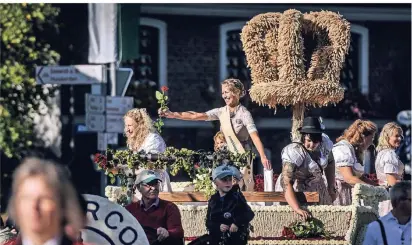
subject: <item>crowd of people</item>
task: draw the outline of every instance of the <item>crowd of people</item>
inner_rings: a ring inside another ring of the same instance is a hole
[[[380,204],[381,222],[374,222],[369,225],[364,245],[382,244],[385,239],[390,242],[384,244],[411,244],[410,223],[410,182],[403,182],[404,165],[395,153],[404,138],[402,128],[395,123],[388,123],[381,129],[377,146],[376,169],[378,184],[364,177],[364,153],[373,143],[379,128],[371,121],[358,119],[351,124],[335,142],[329,138],[321,119],[314,117],[306,117],[298,130],[301,136],[299,141],[288,144],[281,152],[282,172],[275,185],[275,191],[283,191],[288,205],[305,220],[312,216],[297,200],[295,192],[319,192],[319,205],[351,205],[352,189],[355,184],[379,185],[389,189],[391,200]],[[15,224],[19,232],[17,238],[5,244],[39,245],[82,244],[80,232],[86,222],[86,208],[83,199],[75,190],[65,169],[49,161],[36,158],[29,158],[20,165],[13,175],[12,195],[8,208],[9,217]],[[196,244],[204,240],[212,244],[247,244],[249,234],[254,214],[241,191],[254,191],[253,174],[253,159],[250,159],[246,167],[239,169],[231,165],[223,164],[212,170],[211,178],[216,188],[216,193],[208,200],[207,214],[205,223],[208,233],[191,243]],[[174,112],[167,110],[159,110],[159,116],[183,120],[207,121],[219,120],[221,128],[214,138],[216,151],[225,148],[234,153],[242,153],[255,147],[265,171],[271,171],[272,165],[266,155],[251,114],[239,101],[246,92],[242,83],[236,79],[227,79],[222,84],[222,97],[227,105],[203,113],[193,112]],[[159,191],[170,192],[172,190],[167,169],[137,169],[135,182],[136,198],[126,208],[142,225],[150,244],[162,245],[171,244],[184,244],[184,233],[180,213],[176,204],[159,198]],[[155,129],[152,122],[145,109],[131,109],[124,117],[127,147],[134,152],[161,153],[166,150],[165,142]],[[376,229],[382,223],[382,236],[377,236]]]

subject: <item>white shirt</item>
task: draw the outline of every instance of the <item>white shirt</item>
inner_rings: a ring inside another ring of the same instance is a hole
[[[161,136],[159,134],[155,133],[149,133],[143,143],[139,150],[140,151],[144,150],[147,153],[153,153],[153,154],[157,153],[161,153],[165,152],[166,148],[166,146],[165,142]]]
[[[45,242],[43,245],[60,245],[61,243],[62,238],[59,236],[60,237],[56,237]],[[22,245],[32,245],[35,244],[30,241],[30,240],[23,238],[22,239]]]
[[[383,224],[385,231],[388,245],[411,245],[411,223],[410,221],[404,225],[400,225],[397,220],[390,211],[388,214],[380,218]],[[368,225],[368,226],[363,243],[363,245],[384,245],[380,227],[377,221],[374,221]],[[401,241],[403,237],[403,242]]]

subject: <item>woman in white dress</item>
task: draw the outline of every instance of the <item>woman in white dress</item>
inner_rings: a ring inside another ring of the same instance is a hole
[[[163,153],[166,149],[166,145],[163,139],[157,132],[150,117],[145,109],[134,108],[130,110],[126,113],[124,117],[124,121],[125,127],[124,132],[127,138],[127,147],[136,153],[143,151],[146,153]],[[171,186],[170,179],[169,175],[165,169],[157,169],[154,171],[158,172],[162,180],[162,184],[159,191],[166,192],[171,192]],[[137,174],[144,169],[135,170]],[[136,193],[137,198],[140,193]]]
[[[334,181],[335,183],[335,169],[333,159],[329,159],[329,154],[332,148],[333,144],[327,135],[323,133],[323,126],[317,117],[306,117],[303,122],[303,126],[298,130],[301,134],[301,142],[292,142],[283,149],[281,154],[283,167],[282,172],[277,181],[275,187],[275,191],[284,191],[286,200],[294,211],[305,219],[309,217],[308,212],[301,209],[295,195],[295,192],[318,192],[320,200],[318,204],[325,205],[331,205],[335,196]],[[328,188],[325,182],[324,177],[326,177]]]
[[[334,202],[334,205],[351,205],[352,201],[352,188],[356,183],[374,185],[374,183],[366,178],[363,177],[364,171],[363,158],[364,152],[373,142],[374,137],[377,131],[377,126],[371,121],[357,119],[348,129],[345,130],[343,135],[338,138],[336,143],[333,147],[332,151],[336,168],[336,181],[337,197]]]
[[[377,154],[375,164],[376,172],[380,187],[381,186],[390,187],[403,179],[404,168],[404,164],[400,160],[395,151],[400,145],[403,139],[403,131],[401,127],[395,123],[391,122],[384,125],[379,137],[377,149]],[[390,201],[391,200],[384,201],[379,204],[379,210],[380,216],[386,215],[392,208]]]

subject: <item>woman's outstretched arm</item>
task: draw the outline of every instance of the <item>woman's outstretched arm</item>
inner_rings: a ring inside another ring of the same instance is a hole
[[[166,111],[160,111],[159,109],[159,115],[163,117],[168,118],[183,120],[198,121],[204,121],[208,120],[208,115],[205,113],[200,113],[192,111],[180,112],[172,112],[168,110]]]

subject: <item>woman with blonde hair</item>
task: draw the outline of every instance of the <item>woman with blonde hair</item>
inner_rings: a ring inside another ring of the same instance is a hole
[[[13,219],[19,228],[19,234],[16,240],[5,243],[10,245],[43,244],[65,245],[80,244],[72,241],[65,232],[65,226],[69,225],[74,233],[79,233],[87,221],[81,208],[77,194],[65,170],[60,166],[52,162],[35,158],[28,158],[17,168],[13,175],[12,194],[8,206],[8,216]]]
[[[136,153],[140,152],[151,153],[156,154],[165,152],[166,148],[165,140],[160,136],[157,132],[153,125],[153,122],[145,109],[134,108],[130,110],[125,114],[124,119],[125,128],[124,129],[124,133],[127,139],[127,147]],[[171,188],[170,177],[165,169],[158,169],[154,171],[156,171],[160,176],[162,180],[162,184],[159,191],[166,192],[171,192]],[[135,197],[140,198],[140,193],[137,192]],[[138,169],[135,174],[137,174],[144,169]]]
[[[381,132],[378,140],[377,153],[375,164],[376,172],[379,183],[380,186],[390,187],[401,181],[403,179],[404,165],[400,160],[395,151],[400,145],[403,139],[403,130],[397,123],[391,122],[384,125]],[[379,211],[381,216],[387,214],[392,208],[390,201],[385,201],[380,203]]]
[[[167,118],[171,118],[183,120],[202,121],[210,121],[219,120],[221,125],[221,130],[225,137],[227,144],[229,150],[234,153],[242,153],[251,149],[250,138],[259,153],[261,161],[265,169],[269,170],[273,169],[269,160],[268,160],[264,151],[264,147],[261,141],[251,114],[239,101],[246,93],[244,86],[238,79],[227,79],[222,82],[222,97],[224,100],[226,105],[222,107],[213,109],[206,112],[200,113],[191,111],[183,112],[175,112],[159,110],[159,115]],[[254,191],[253,172],[253,164],[250,162],[249,166],[241,169],[244,180],[240,187],[245,186],[247,191]]]
[[[332,151],[335,162],[336,172],[335,178],[336,178],[335,184],[337,191],[337,197],[334,202],[335,205],[351,205],[352,199],[352,188],[356,183],[374,185],[374,183],[366,178],[363,177],[364,171],[363,158],[364,160],[364,153],[369,146],[373,143],[374,137],[377,131],[377,125],[370,121],[358,119],[344,131],[344,134],[337,139],[337,143],[333,146]]]

